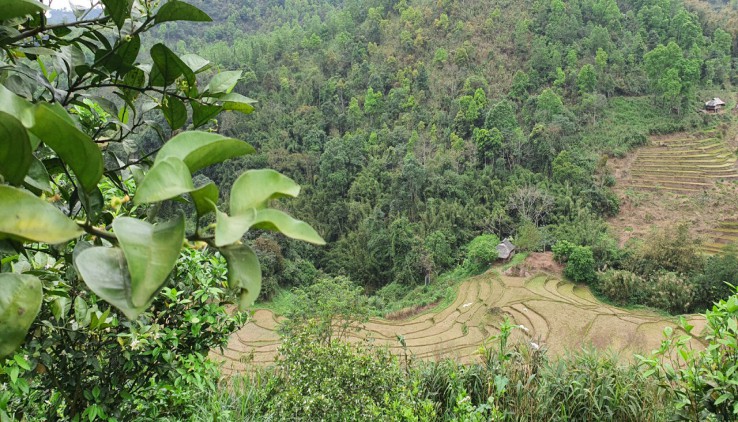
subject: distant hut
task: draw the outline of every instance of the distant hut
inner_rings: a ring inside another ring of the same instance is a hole
[[[506,238],[501,243],[497,245],[496,249],[498,253],[498,259],[506,260],[510,258],[514,252],[516,248],[509,240],[510,239]]]
[[[705,103],[705,107],[706,111],[711,112],[715,112],[715,113],[719,111],[724,107],[726,103],[724,102],[719,98],[716,97],[711,100]]]

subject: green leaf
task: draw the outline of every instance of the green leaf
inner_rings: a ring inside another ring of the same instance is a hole
[[[324,245],[325,241],[310,225],[302,221],[295,219],[283,212],[273,209],[266,209],[258,211],[253,227],[258,229],[276,231],[296,240],[301,240],[318,245]]]
[[[182,21],[205,22],[211,22],[212,20],[206,13],[191,5],[181,1],[173,0],[164,4],[158,11],[155,18],[155,23],[158,24],[170,21]]]
[[[48,10],[48,7],[36,0],[0,0],[0,21],[28,15]]]
[[[20,121],[27,128],[31,128],[34,123],[34,105],[6,88],[2,85],[0,85],[0,111],[5,112],[13,116]]]
[[[270,200],[285,197],[298,197],[300,190],[300,186],[290,178],[270,169],[248,170],[236,179],[232,187],[230,201],[230,213],[233,215],[238,215],[252,208],[261,209],[267,207]]]
[[[26,129],[18,119],[11,115],[4,112],[0,111],[0,173],[9,184],[18,185],[22,183],[33,161],[33,157],[29,137]]]
[[[212,182],[211,182],[191,192],[190,193],[194,204],[196,208],[198,217],[201,217],[215,210],[214,204],[218,202],[219,192],[217,186]]]
[[[122,250],[117,248],[91,247],[78,254],[75,259],[75,266],[88,287],[97,295],[104,300],[122,311],[128,319],[134,320],[145,310],[146,306],[138,307],[133,306],[128,299],[128,293],[130,286],[130,277],[127,270],[125,256]]]
[[[166,119],[171,129],[176,130],[184,126],[187,120],[187,110],[185,104],[178,98],[170,96],[166,96],[161,108]]]
[[[195,73],[199,73],[208,70],[211,66],[211,62],[195,54],[187,54],[180,57],[181,60]]]
[[[50,177],[43,163],[35,157],[32,157],[31,165],[27,174],[24,180],[24,184],[32,190],[36,189],[43,192],[50,193],[51,191]]]
[[[197,128],[209,122],[213,118],[223,111],[223,107],[205,104],[194,101],[190,103],[192,110],[192,114],[193,126]]]
[[[0,185],[0,238],[10,237],[23,240],[56,244],[64,242],[80,236],[83,232],[77,225],[54,206],[27,191],[7,186]]]
[[[137,204],[143,204],[164,201],[195,190],[190,171],[185,163],[177,157],[167,157],[166,159],[156,162],[146,175],[138,188],[134,199]]]
[[[176,79],[184,74],[192,86],[194,84],[195,78],[194,74],[190,68],[173,52],[163,44],[160,43],[155,45],[151,48],[150,53],[155,65],[151,72],[150,83],[154,86],[167,86],[174,82]]]
[[[233,157],[254,153],[255,149],[246,142],[212,133],[193,131],[188,131],[175,136],[164,145],[157,155],[155,163],[174,157],[182,160],[193,173],[200,169]]]
[[[89,192],[96,187],[103,174],[103,158],[100,150],[90,137],[76,127],[66,111],[58,104],[51,105],[42,103],[35,110],[35,124],[30,130],[58,154],[61,159],[72,169],[82,187]]]
[[[130,300],[133,306],[137,307],[146,306],[154,299],[155,295],[164,284],[175,265],[183,244],[185,236],[185,226],[184,219],[181,215],[176,219],[170,222],[154,225],[131,217],[121,217],[114,220],[112,225],[126,258],[130,275]]]
[[[258,297],[261,288],[262,280],[262,274],[258,259],[253,250],[247,246],[243,245],[220,248],[220,252],[225,258],[227,262],[229,286],[234,289],[239,289],[239,308],[243,310],[252,305]]]
[[[28,331],[40,310],[43,298],[42,285],[41,281],[35,276],[24,274],[2,273],[0,277],[0,322],[0,358],[9,355],[22,344]]]
[[[249,114],[254,111],[254,107],[252,106],[256,101],[237,93],[232,92],[222,96],[217,99],[222,105],[225,110],[236,111],[245,114]]]
[[[215,245],[218,247],[233,244],[239,241],[243,236],[253,225],[256,220],[256,209],[251,209],[250,212],[245,212],[240,215],[231,217],[220,211],[216,210]]]
[[[211,95],[216,94],[227,94],[231,92],[241,77],[242,73],[241,71],[225,71],[214,76],[207,85],[204,92]]]
[[[730,393],[723,393],[716,401],[715,399],[714,405],[716,406],[722,403],[727,400],[732,398],[734,396]]]
[[[130,17],[133,3],[133,0],[102,0],[106,13],[112,18],[116,25],[120,29],[124,25],[126,18]]]

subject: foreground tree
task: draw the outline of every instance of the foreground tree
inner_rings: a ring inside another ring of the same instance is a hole
[[[233,91],[241,76],[240,70],[211,74],[209,61],[195,55],[178,56],[163,44],[156,44],[144,55],[140,36],[157,25],[173,21],[210,21],[208,15],[183,1],[103,0],[95,8],[80,12],[75,22],[48,24],[43,3],[31,0],[0,0],[0,235],[0,357],[11,355],[22,343],[35,351],[0,370],[25,395],[30,381],[18,384],[20,370],[35,371],[42,375],[56,368],[57,360],[93,359],[99,354],[92,377],[103,387],[120,377],[104,373],[114,354],[130,359],[139,337],[156,326],[162,308],[150,307],[169,280],[184,244],[201,242],[217,250],[227,263],[228,286],[236,292],[242,309],[258,298],[262,274],[254,251],[240,241],[249,229],[275,230],[296,239],[322,245],[323,239],[307,224],[269,206],[273,199],[297,196],[301,188],[290,179],[272,170],[249,170],[237,178],[230,190],[228,213],[221,210],[219,189],[213,182],[196,185],[195,172],[228,159],[255,152],[248,143],[209,132],[185,131],[163,141],[180,129],[202,127],[223,111],[253,112],[252,100]],[[83,414],[91,420],[116,407],[111,400],[102,404],[100,388],[88,392],[81,383],[60,384],[68,374],[49,374],[55,384],[38,390],[63,396],[57,411],[70,418]],[[205,306],[216,292],[204,293],[196,286],[177,292],[161,307],[191,314],[199,309],[193,303]],[[158,216],[163,203],[174,201],[191,203],[194,215],[162,219]],[[153,130],[161,139],[158,147],[141,157],[132,138],[146,130]],[[81,336],[92,342],[76,356],[56,356],[57,346],[78,343]],[[131,361],[120,366],[123,372],[137,366],[141,379],[147,380],[146,368]],[[167,347],[149,350],[149,357],[155,360],[168,354]],[[113,330],[119,343],[99,341]],[[198,297],[182,298],[182,292],[200,292]],[[0,415],[3,419],[7,400],[0,400]],[[167,123],[168,130],[155,122],[158,116]],[[165,325],[178,318],[173,314],[160,323]],[[96,343],[106,351],[90,347]],[[124,392],[130,385],[121,381]]]

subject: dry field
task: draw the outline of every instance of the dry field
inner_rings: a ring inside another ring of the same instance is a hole
[[[543,273],[530,277],[510,277],[492,271],[470,279],[460,285],[457,297],[453,304],[442,310],[399,321],[372,319],[360,331],[349,334],[352,341],[370,340],[399,354],[403,352],[397,336],[403,336],[409,353],[420,359],[454,358],[461,362],[472,362],[479,359],[477,352],[485,340],[497,333],[500,323],[506,315],[523,328],[514,331],[514,339],[546,347],[552,355],[559,356],[570,350],[576,350],[588,345],[617,352],[625,360],[632,359],[633,352],[645,353],[659,346],[663,327],[676,325],[674,319],[669,319],[651,312],[627,310],[604,304],[593,297],[588,288],[563,281],[554,275]],[[244,371],[251,365],[267,365],[273,362],[277,354],[280,341],[275,329],[279,319],[269,310],[257,310],[249,323],[233,335],[225,353],[214,355],[225,360],[225,372]],[[697,327],[694,332],[699,333],[705,322],[700,316],[689,316],[690,322]],[[695,337],[694,346],[699,347],[701,342]]]
[[[687,134],[683,133],[652,137],[650,144],[623,159],[609,161],[613,165],[617,182],[615,188],[621,203],[621,213],[608,221],[623,245],[629,238],[642,238],[652,229],[668,227],[683,223],[687,224],[693,236],[704,244],[703,251],[708,254],[717,253],[723,245],[738,239],[732,239],[731,230],[738,229],[732,221],[738,221],[738,170],[733,142],[721,140],[717,132],[703,132],[699,134]]]

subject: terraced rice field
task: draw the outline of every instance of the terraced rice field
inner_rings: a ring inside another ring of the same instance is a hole
[[[712,238],[712,242],[702,244],[702,250],[708,254],[718,254],[725,246],[733,244],[738,244],[738,221],[723,221],[716,227],[709,231],[708,236]]]
[[[556,355],[588,345],[620,352],[623,359],[631,359],[634,352],[647,352],[659,346],[663,327],[675,325],[674,321],[646,311],[635,312],[606,305],[595,299],[587,288],[575,285],[552,276],[543,274],[528,278],[506,277],[493,272],[488,273],[468,280],[460,285],[457,298],[452,305],[438,312],[425,314],[402,321],[370,320],[360,332],[352,333],[351,341],[371,339],[378,345],[384,345],[398,354],[403,352],[396,336],[404,336],[408,349],[416,358],[427,359],[453,358],[463,362],[471,362],[478,359],[477,351],[484,340],[497,333],[499,324],[506,315],[525,328],[514,331],[514,340],[536,343],[547,348],[551,354]],[[225,361],[225,372],[246,371],[250,365],[267,365],[273,362],[278,352],[279,338],[275,331],[279,319],[270,310],[257,310],[249,323],[233,335],[224,353],[213,355]],[[694,332],[699,333],[704,325],[704,318],[693,316],[688,319],[696,328]],[[693,346],[700,347],[699,339],[693,338]]]
[[[629,179],[625,182],[628,187],[649,190],[660,189],[686,194],[703,191],[711,188],[716,180],[738,180],[738,171],[736,167],[736,156],[728,149],[727,144],[718,138],[702,137],[697,134],[674,139],[667,139],[652,143],[653,146],[640,148],[629,172]]]

